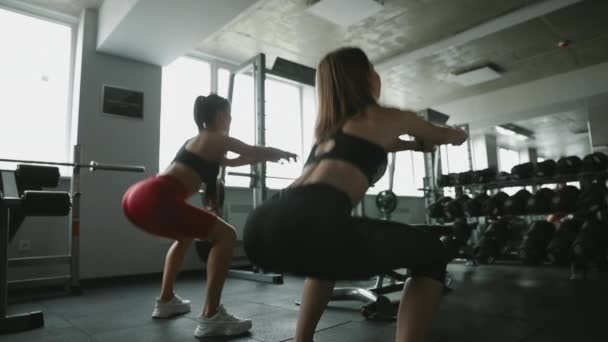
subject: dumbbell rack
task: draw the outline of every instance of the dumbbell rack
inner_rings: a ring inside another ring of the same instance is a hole
[[[501,181],[495,181],[484,183],[456,184],[443,187],[444,188],[453,187],[457,198],[463,195],[467,189],[471,194],[499,190],[504,188],[517,187],[524,187],[531,186],[535,192],[538,187],[547,184],[556,184],[572,182],[576,181],[580,183],[582,188],[596,180],[602,180],[606,181],[608,177],[608,169],[607,171],[587,172],[581,172],[573,174],[561,175],[556,175],[552,177],[534,177],[523,179],[513,179]],[[539,214],[526,214],[524,215],[504,215],[510,217],[516,217],[526,220],[528,224],[535,220],[541,220],[545,219],[545,215]],[[476,218],[468,218],[467,221],[472,220],[480,220],[486,223],[487,217],[478,217]],[[513,255],[510,257],[506,256],[505,260],[517,260],[518,258]],[[573,277],[576,272],[573,267]]]

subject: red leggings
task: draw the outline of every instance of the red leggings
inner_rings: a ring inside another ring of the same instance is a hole
[[[191,205],[187,201],[187,191],[182,183],[174,177],[167,175],[161,175],[148,178],[135,184],[129,188],[123,197],[122,202],[123,212],[132,223],[148,233],[176,240],[187,238],[193,238],[206,239],[217,221],[217,216],[202,208]]]

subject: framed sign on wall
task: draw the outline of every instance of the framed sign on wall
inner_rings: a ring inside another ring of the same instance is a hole
[[[143,100],[144,96],[143,92],[109,85],[103,85],[102,94],[102,109],[103,113],[121,116],[124,117],[138,119],[143,119]]]

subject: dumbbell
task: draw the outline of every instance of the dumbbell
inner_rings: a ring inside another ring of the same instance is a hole
[[[596,152],[588,155],[584,157],[582,165],[582,172],[600,172],[606,170],[608,167],[608,158],[605,154],[600,152]]]
[[[533,195],[525,189],[520,190],[512,196],[509,197],[504,203],[504,213],[508,215],[526,215],[526,209],[528,201]]]
[[[550,159],[548,159],[544,161],[536,164],[536,168],[535,173],[536,177],[552,177],[555,175],[557,164],[554,160]]]
[[[485,169],[476,171],[473,172],[473,183],[482,184],[488,183],[489,182],[495,179],[496,175],[497,172],[495,168],[489,168]]]
[[[554,196],[552,200],[552,211],[558,213],[574,213],[577,209],[578,199],[580,194],[580,190],[574,186],[568,185],[557,191],[556,191]]]
[[[504,212],[504,203],[509,197],[505,192],[500,191],[491,197],[484,203],[483,212],[485,215],[494,217],[503,216]]]
[[[502,182],[509,181],[512,179],[511,175],[507,172],[502,171],[496,174],[496,181]]]
[[[483,216],[484,203],[490,198],[486,193],[482,193],[477,195],[463,204],[463,208],[466,215],[470,217],[478,217]]]
[[[579,233],[572,245],[573,259],[573,267],[579,269],[587,269],[591,263],[596,263],[601,268],[605,268],[607,263],[606,256],[606,251],[608,247],[608,226],[604,223],[600,222],[595,219],[587,219],[582,226]]]
[[[477,262],[481,264],[490,264],[502,256],[504,250],[510,237],[509,222],[505,219],[500,219],[493,222],[486,230],[477,244],[474,249],[474,257]]]
[[[456,174],[456,179],[455,183],[459,185],[468,185],[472,183],[473,183],[473,178],[474,172],[472,171],[467,171],[460,173]]]
[[[434,203],[430,205],[427,209],[430,218],[441,219],[445,218],[445,214],[444,205],[448,202],[452,201],[453,199],[452,197],[447,196],[441,198]]]
[[[547,214],[551,213],[552,209],[552,203],[555,192],[551,189],[546,188],[542,188],[537,191],[528,200],[527,206],[526,210],[528,214]]]
[[[445,221],[450,222],[454,221],[454,219],[459,218],[464,218],[465,214],[463,208],[464,203],[470,200],[470,196],[464,195],[454,200],[449,201],[444,204],[444,217]]]
[[[583,162],[579,157],[575,156],[571,156],[567,157],[563,157],[558,160],[556,167],[556,175],[569,175],[578,173],[581,169]]]
[[[545,261],[547,248],[552,239],[555,232],[555,227],[553,224],[546,221],[534,221],[524,236],[524,238],[520,248],[519,254],[525,264],[530,265],[537,265]]]
[[[595,216],[597,212],[601,211],[607,208],[606,197],[608,195],[608,191],[603,183],[592,183],[583,191],[581,193],[578,199],[576,215],[578,216],[585,217]]]
[[[532,178],[534,175],[535,170],[534,166],[535,165],[530,162],[526,162],[515,166],[511,169],[511,175],[513,179],[520,180]]]
[[[472,234],[472,232],[475,228],[477,224],[471,225],[467,224],[466,220],[459,218],[454,221],[451,231],[451,235],[442,236],[441,239],[442,243],[445,245],[447,252],[450,261],[457,257],[461,248],[466,246]]]
[[[584,221],[576,218],[569,219],[566,219],[561,222],[556,230],[553,238],[547,247],[547,257],[550,263],[556,266],[564,266],[570,263],[572,259],[572,245],[580,231]]]
[[[455,174],[448,174],[446,175],[440,175],[437,180],[437,185],[440,187],[445,187],[454,186],[455,184]]]

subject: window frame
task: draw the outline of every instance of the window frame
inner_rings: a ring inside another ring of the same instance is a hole
[[[64,148],[66,158],[64,162],[73,162],[73,146],[75,145],[77,137],[77,128],[74,128],[74,116],[79,114],[79,108],[74,108],[74,98],[75,64],[78,41],[78,27],[81,20],[77,17],[51,10],[42,7],[21,2],[14,2],[8,3],[0,2],[0,9],[48,22],[65,26],[70,30],[70,47],[68,67],[68,83],[66,109],[66,129],[67,135]],[[68,180],[72,178],[72,169],[67,168],[68,172],[66,173],[61,172],[63,168],[60,168],[60,179]]]

